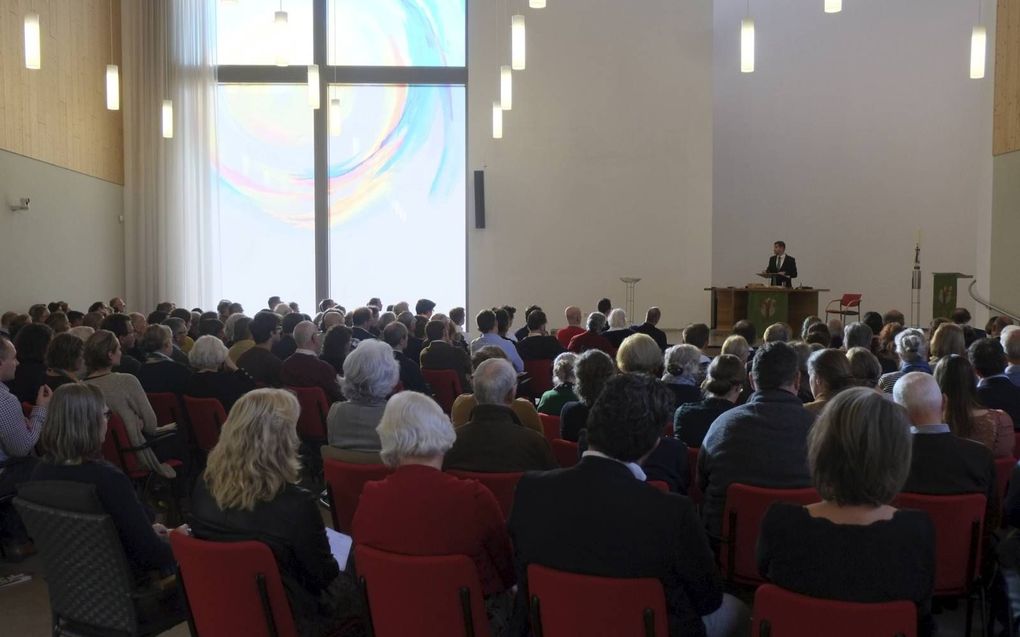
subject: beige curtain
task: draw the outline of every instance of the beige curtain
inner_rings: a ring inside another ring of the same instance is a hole
[[[217,3],[204,0],[122,0],[123,88],[125,167],[124,198],[127,294],[130,307],[151,311],[159,301],[171,301],[182,307],[214,307],[219,295],[219,267],[214,248],[219,243],[215,159],[215,12]],[[174,115],[174,138],[163,139],[161,125],[162,100],[173,99]]]

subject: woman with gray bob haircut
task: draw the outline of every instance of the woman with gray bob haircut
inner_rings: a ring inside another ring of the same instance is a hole
[[[380,455],[385,465],[395,468],[407,464],[437,464],[441,469],[443,456],[452,446],[456,438],[452,424],[435,401],[423,394],[410,391],[405,391],[394,395],[388,402],[377,430],[381,443]]]
[[[214,398],[220,401],[228,413],[235,403],[246,393],[256,388],[254,382],[245,372],[237,369],[235,364],[228,356],[228,350],[220,339],[211,335],[203,335],[197,339],[188,356],[190,364],[194,370],[184,390],[184,395],[201,398]]]
[[[209,370],[216,371],[227,361],[228,350],[220,338],[210,335],[205,335],[198,338],[188,355],[190,366],[196,370]]]
[[[334,403],[327,418],[328,440],[330,445],[343,449],[367,452],[376,452],[380,450],[381,444],[376,428],[380,423],[385,407],[387,398],[399,381],[399,363],[395,360],[392,348],[386,343],[376,340],[364,340],[346,358],[343,365],[344,373],[341,385],[347,401]]]
[[[808,461],[813,481],[823,501],[805,506],[776,502],[763,518],[758,545],[758,564],[761,574],[776,585],[814,597],[857,602],[913,601],[918,609],[918,635],[932,635],[931,603],[935,565],[934,527],[928,515],[920,511],[898,510],[889,504],[907,481],[911,463],[912,441],[909,417],[903,408],[866,388],[851,388],[831,398],[808,435]]]
[[[571,352],[565,352],[558,355],[553,361],[553,377],[554,387],[543,393],[537,408],[538,412],[559,418],[564,404],[579,400],[574,390],[575,377],[575,363],[578,356]]]

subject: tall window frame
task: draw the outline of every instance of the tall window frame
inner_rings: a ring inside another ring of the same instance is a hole
[[[467,65],[469,2],[464,2],[464,66],[350,66],[329,64],[330,43],[329,38],[330,17],[329,6],[333,0],[312,0],[313,10],[313,63],[319,67],[319,108],[313,111],[314,161],[314,232],[315,288],[316,301],[330,297],[330,289],[329,160],[328,151],[329,141],[328,110],[330,85],[359,85],[462,86],[466,92],[468,88],[468,69]],[[272,65],[216,65],[217,84],[307,84],[307,67],[303,65],[278,66]],[[464,209],[465,229],[464,240],[467,244],[467,226],[468,202],[465,195]],[[467,129],[465,125],[465,156],[468,148]],[[467,183],[467,161],[462,179]],[[467,106],[465,102],[465,124],[468,117]],[[465,267],[465,297],[467,292]]]

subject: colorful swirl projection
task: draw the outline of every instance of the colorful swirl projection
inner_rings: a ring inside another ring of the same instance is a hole
[[[360,66],[429,66],[438,67],[466,65],[465,31],[465,0],[334,0],[336,9],[336,39],[333,39],[333,24],[330,25],[330,43],[337,43],[339,51],[329,53],[331,63]]]

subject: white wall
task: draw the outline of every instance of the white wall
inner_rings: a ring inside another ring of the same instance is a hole
[[[993,55],[989,54],[987,80],[968,79],[970,31],[976,19],[976,4],[957,0],[851,0],[840,14],[824,15],[821,0],[775,0],[751,2],[756,24],[756,72],[739,74],[739,28],[746,0],[716,0],[714,19],[714,196],[712,278],[715,285],[743,285],[766,265],[773,240],[784,239],[798,262],[801,284],[833,289],[826,299],[851,291],[864,293],[864,310],[902,309],[909,318],[910,278],[916,232],[922,229],[923,294],[920,313],[925,324],[931,317],[931,271],[957,271],[978,275],[980,287],[987,293],[992,171],[991,140]],[[959,304],[976,310],[962,286]],[[988,18],[989,52],[994,51],[994,27]],[[985,18],[994,13],[994,3],[986,0]]]
[[[3,281],[0,285],[0,311],[25,311],[34,303],[65,300],[75,309],[85,310],[91,302],[124,294],[124,242],[123,227],[118,220],[123,208],[123,188],[119,185],[9,152],[0,149],[0,263],[3,269]],[[31,198],[30,211],[12,212],[8,205],[23,197]]]
[[[1020,152],[1013,152],[994,157],[994,200],[992,225],[991,278],[990,295],[988,299],[994,304],[1013,313],[1020,313],[1020,250],[1016,241],[1020,236]]]
[[[701,290],[711,282],[712,214],[712,18],[710,2],[683,0],[554,0],[543,10],[526,9],[528,69],[514,74],[514,109],[504,115],[504,139],[491,138],[491,105],[498,95],[498,65],[508,62],[508,26],[502,3],[472,0],[469,13],[469,171],[484,168],[488,228],[474,229],[473,191],[469,191],[468,274],[469,314],[505,302],[522,309],[533,302],[546,308],[552,326],[561,326],[563,306],[574,303],[591,312],[600,296],[610,296],[615,306],[624,307],[625,289],[620,276],[643,277],[635,293],[638,323],[649,304],[663,307],[663,327],[677,326],[708,319],[708,295]]]

